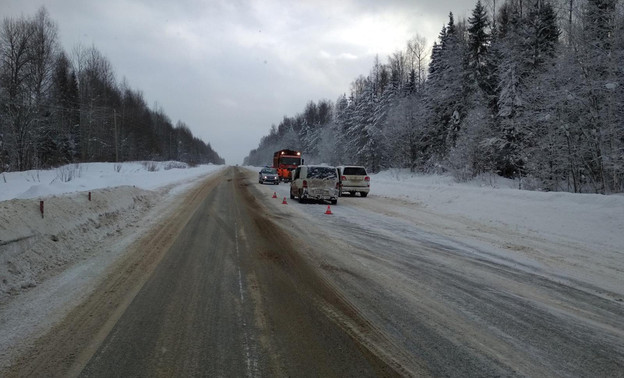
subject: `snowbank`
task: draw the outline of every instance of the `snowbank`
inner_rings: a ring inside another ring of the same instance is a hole
[[[210,165],[190,168],[185,164],[176,162],[146,162],[142,163],[93,163],[66,166],[51,170],[4,173],[0,175],[0,303],[4,303],[11,297],[32,287],[61,272],[76,262],[90,258],[96,253],[102,253],[102,246],[112,243],[123,230],[129,229],[165,196],[173,196],[199,178],[214,172],[223,167]],[[40,212],[40,200],[44,200],[44,217]],[[90,202],[88,192],[93,194]]]
[[[449,176],[411,174],[404,171],[387,171],[371,176],[371,194],[415,203],[436,213],[460,216],[487,225],[500,226],[550,239],[555,238],[561,241],[573,241],[624,252],[624,195],[579,194],[559,192],[542,192],[518,190],[514,181],[492,176],[482,177],[467,183],[457,183]]]
[[[44,216],[40,214],[38,201],[18,199],[0,202],[0,303],[6,301],[8,296],[17,294],[24,290],[34,286],[64,269],[72,263],[91,257],[95,247],[115,240],[115,235],[128,228],[149,210],[161,195],[131,186],[93,190],[91,202],[84,192],[60,196],[45,197]]]
[[[12,199],[23,199],[43,197],[68,193],[128,185],[148,190],[152,190],[214,172],[223,166],[205,165],[190,168],[187,164],[178,162],[131,162],[127,163],[95,163],[73,164],[49,170],[36,170],[21,172],[7,172],[0,174],[0,202]]]

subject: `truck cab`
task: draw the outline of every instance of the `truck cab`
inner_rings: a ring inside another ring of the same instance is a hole
[[[301,156],[301,152],[298,151],[285,149],[286,150],[275,151],[273,158],[273,166],[277,171],[281,181],[287,182],[292,180],[292,172],[293,171],[304,162],[303,158]]]

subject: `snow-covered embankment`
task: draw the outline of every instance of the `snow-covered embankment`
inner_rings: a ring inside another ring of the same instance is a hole
[[[90,193],[93,200],[89,201],[88,192],[80,192],[44,198],[44,215],[40,213],[40,199],[17,199],[0,202],[0,303],[58,273],[74,262],[92,257],[94,253],[106,253],[106,248],[98,248],[116,241],[123,230],[133,226],[159,199],[160,193],[129,186],[99,189]]]
[[[62,272],[77,262],[98,256],[105,259],[110,254],[109,261],[116,257],[110,252],[113,244],[133,229],[155,204],[174,196],[198,179],[216,171],[222,167],[209,165],[190,168],[186,164],[175,162],[137,162],[133,163],[98,163],[71,165],[52,170],[4,173],[0,178],[0,303],[4,303],[19,294]],[[43,217],[40,211],[40,201],[43,201]]]

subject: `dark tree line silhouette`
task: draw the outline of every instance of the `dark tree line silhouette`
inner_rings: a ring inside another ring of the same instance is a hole
[[[131,89],[126,82],[117,83],[111,63],[94,47],[85,48],[77,45],[70,56],[59,47],[57,26],[50,18],[45,8],[41,8],[33,17],[5,18],[0,26],[0,172],[46,168],[75,162],[154,160],[176,160],[194,164],[210,163],[223,164],[223,159],[206,143],[193,135],[188,126],[180,121],[174,126],[162,109],[149,109],[140,91]]]

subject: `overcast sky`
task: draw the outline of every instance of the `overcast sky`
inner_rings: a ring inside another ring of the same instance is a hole
[[[131,88],[142,91],[150,108],[157,103],[175,124],[179,119],[189,126],[194,135],[209,143],[230,164],[239,164],[269,131],[272,124],[279,124],[283,117],[301,113],[308,102],[324,99],[335,101],[340,94],[348,93],[350,84],[360,74],[367,75],[377,54],[384,63],[388,54],[405,49],[407,41],[418,34],[432,44],[452,10],[456,19],[468,18],[477,0],[283,0],[38,0],[0,0],[0,17],[33,16],[38,8],[44,5],[58,26],[61,45],[69,54],[76,45],[94,46],[111,62],[118,82],[125,78]]]

